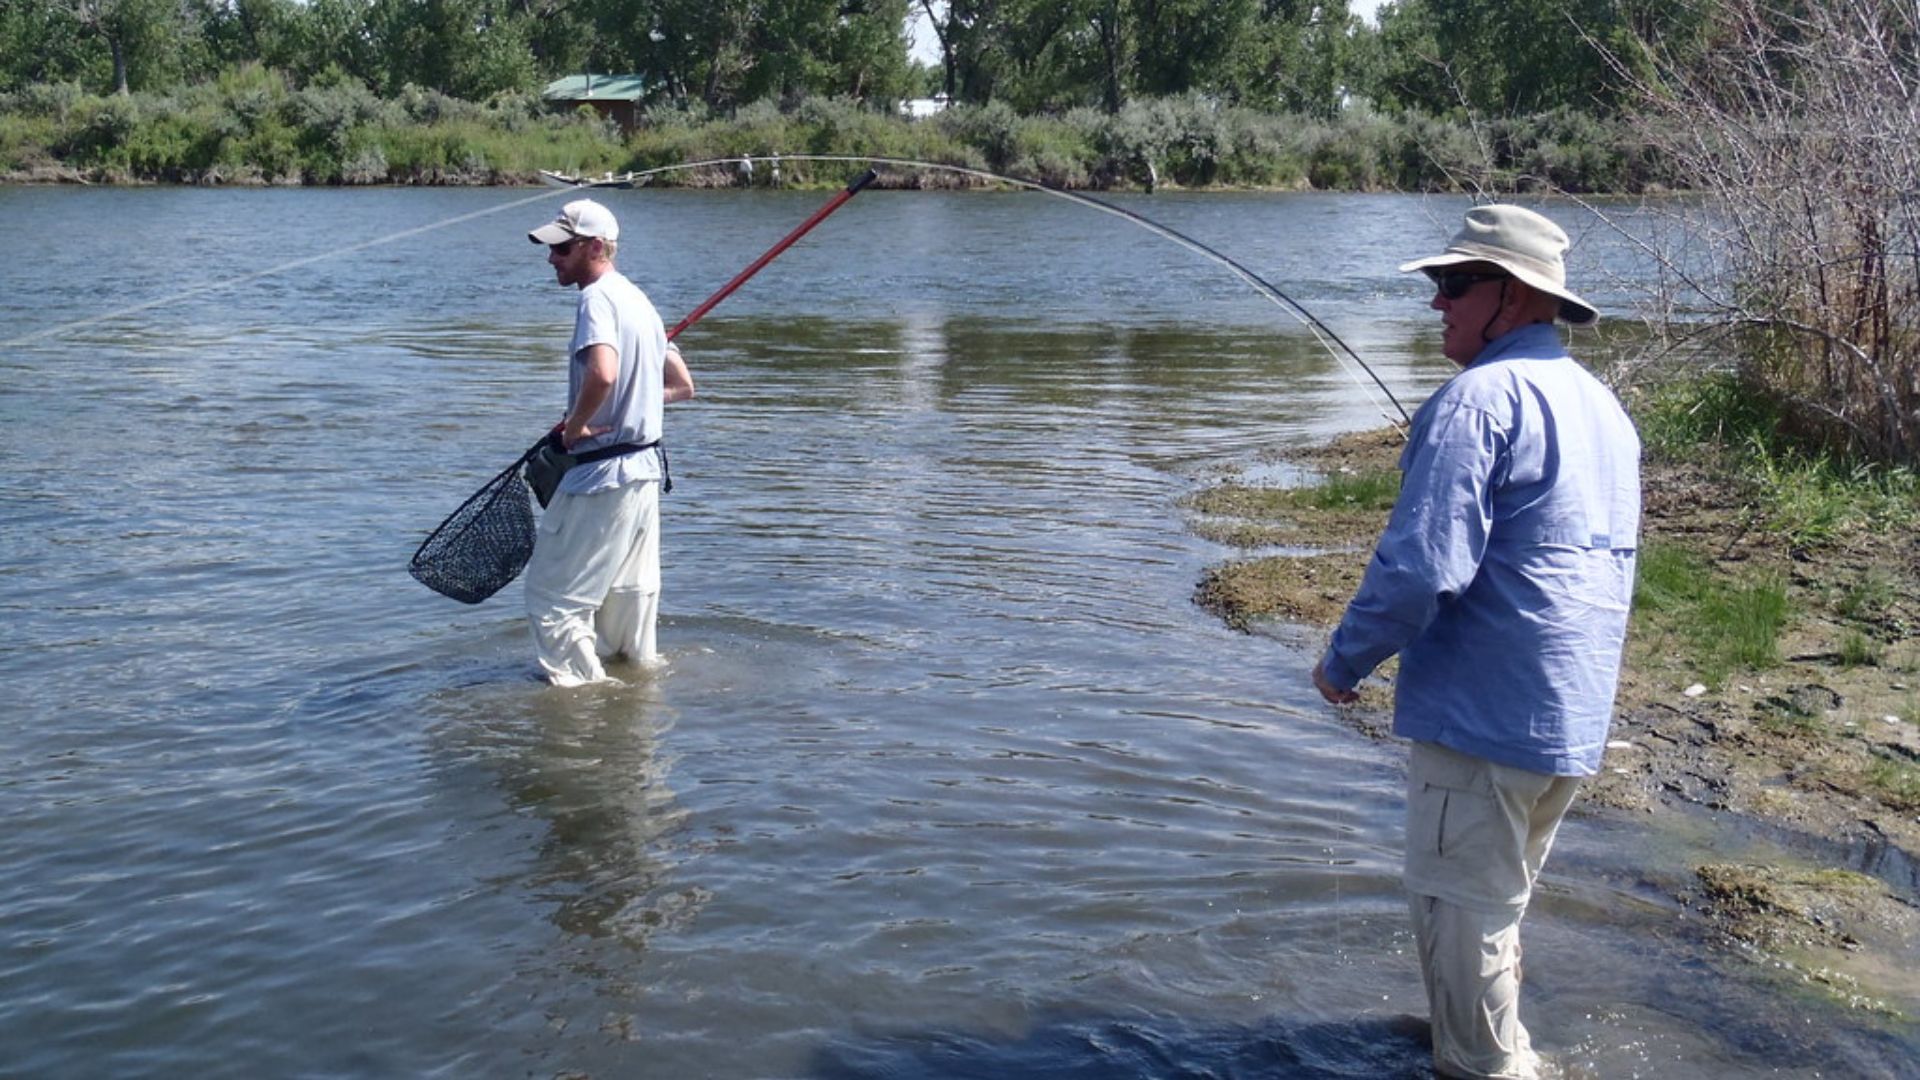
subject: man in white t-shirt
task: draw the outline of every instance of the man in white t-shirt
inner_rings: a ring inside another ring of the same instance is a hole
[[[649,298],[613,267],[619,230],[614,214],[598,203],[584,198],[567,204],[555,220],[527,233],[532,242],[545,245],[559,284],[580,289],[573,336],[568,350],[569,406],[558,432],[563,449],[580,461],[565,472],[541,519],[524,589],[541,671],[555,685],[574,686],[606,679],[601,658],[623,655],[641,665],[656,661],[655,631],[660,586],[659,498],[668,481],[666,456],[660,444],[664,404],[693,397],[692,380]]]

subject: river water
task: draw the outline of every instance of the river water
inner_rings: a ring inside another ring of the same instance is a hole
[[[1293,445],[1381,421],[1382,406],[1285,314],[1209,262],[1112,218],[1038,194],[864,193],[682,339],[701,393],[668,416],[677,488],[665,502],[664,672],[563,692],[535,683],[517,587],[471,609],[426,592],[403,569],[423,534],[560,413],[571,302],[524,236],[563,196],[499,190],[0,189],[0,679],[0,1074],[26,1076],[1251,1077],[1424,1075],[1423,1003],[1397,878],[1402,747],[1360,737],[1317,701],[1307,678],[1314,643],[1229,632],[1190,602],[1203,568],[1234,554],[1188,534],[1181,496]],[[1569,823],[1528,924],[1529,1021],[1538,1043],[1604,1077],[1877,1076],[1910,1068],[1915,1036],[1814,997],[1691,932],[1650,881],[1683,865],[1629,825],[1585,816]],[[1302,300],[1357,349],[1410,408],[1446,375],[1424,289],[1392,267],[1441,246],[1464,204],[1409,196],[1165,195],[1119,200],[1230,254]],[[626,229],[620,261],[672,322],[825,200],[822,193],[640,192],[605,193]],[[1574,273],[1607,308],[1634,255],[1571,207],[1557,207],[1580,240]]]

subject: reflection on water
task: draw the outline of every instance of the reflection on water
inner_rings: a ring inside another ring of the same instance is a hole
[[[1231,633],[1190,604],[1200,571],[1230,553],[1187,533],[1179,497],[1278,449],[1380,417],[1321,348],[1203,265],[1045,200],[868,193],[684,339],[702,396],[670,414],[677,492],[665,503],[664,671],[569,693],[534,683],[517,589],[474,609],[426,593],[403,570],[420,536],[558,413],[568,294],[552,286],[519,221],[471,219],[421,245],[384,246],[224,300],[205,297],[9,352],[0,384],[0,609],[0,802],[9,872],[0,887],[0,1072],[40,1075],[1172,1076],[1420,1074],[1422,1001],[1398,883],[1400,750],[1358,737],[1318,703],[1305,676],[1313,648]],[[1602,1076],[1888,1074],[1912,1057],[1911,1033],[1799,999],[1683,933],[1644,877],[1673,869],[1630,830],[1572,822],[1529,925],[1530,1027]],[[202,259],[209,220],[235,260],[267,245],[275,262],[479,209],[500,192],[68,192],[0,190],[0,219],[71,237],[51,259],[0,259],[0,314],[24,330],[69,315],[57,283],[124,256],[126,303],[243,267]],[[1413,198],[1232,197],[1155,199],[1151,211],[1298,292],[1412,405],[1445,374],[1424,302],[1390,267],[1450,232],[1457,207]],[[684,311],[818,203],[813,196],[637,193],[617,207],[636,238],[621,258],[668,312]],[[138,246],[122,253],[104,222],[137,220]],[[314,222],[267,236],[245,222]]]
[[[492,769],[515,815],[544,823],[544,836],[532,852],[538,869],[520,880],[539,903],[553,905],[553,923],[566,934],[613,939],[639,949],[655,931],[686,923],[699,908],[700,889],[668,890],[672,859],[668,849],[686,814],[675,806],[659,741],[672,727],[670,713],[657,688],[643,677],[636,684],[553,693],[524,680],[503,688],[491,685],[438,695],[429,724],[448,744],[435,752],[462,766]]]

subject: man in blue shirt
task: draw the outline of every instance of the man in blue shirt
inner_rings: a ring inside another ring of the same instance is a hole
[[[1357,592],[1312,676],[1330,702],[1352,702],[1356,684],[1389,656],[1400,655],[1393,729],[1411,741],[1405,875],[1432,1020],[1435,1067],[1443,1076],[1532,1079],[1539,1065],[1518,1015],[1519,926],[1538,873],[1581,778],[1598,771],[1610,721],[1631,597],[1640,505],[1638,436],[1612,392],[1568,356],[1552,323],[1591,324],[1598,312],[1565,287],[1565,232],[1539,214],[1512,205],[1474,207],[1443,254],[1402,265],[1434,280],[1445,355],[1463,368],[1415,414],[1401,462],[1403,490]]]

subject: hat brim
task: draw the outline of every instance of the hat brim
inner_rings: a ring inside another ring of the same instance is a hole
[[[563,243],[577,236],[562,223],[556,221],[532,230],[527,234],[530,241],[537,244],[553,245]]]
[[[1561,301],[1559,319],[1571,325],[1582,326],[1593,324],[1599,317],[1597,309],[1570,291],[1533,269],[1493,252],[1471,253],[1455,251],[1402,264],[1398,268],[1401,273],[1425,271],[1471,263],[1484,263],[1496,265],[1532,288],[1556,297]]]

